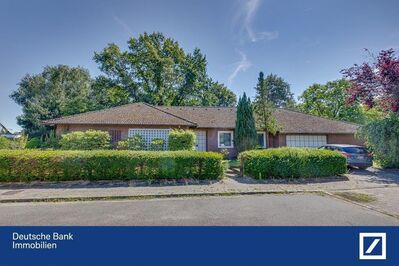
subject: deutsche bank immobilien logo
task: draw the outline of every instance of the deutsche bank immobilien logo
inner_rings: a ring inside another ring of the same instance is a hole
[[[386,233],[359,233],[359,259],[362,260],[385,260],[386,258]]]

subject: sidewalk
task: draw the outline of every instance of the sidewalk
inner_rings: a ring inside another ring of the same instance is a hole
[[[182,196],[234,194],[279,193],[310,192],[319,192],[324,191],[332,193],[336,191],[354,190],[369,191],[377,189],[392,188],[398,189],[399,185],[399,171],[395,170],[372,170],[368,171],[360,170],[353,170],[349,174],[340,177],[296,179],[288,180],[281,180],[277,179],[271,180],[261,181],[246,177],[240,177],[231,172],[223,179],[219,181],[197,181],[189,180],[169,181],[165,180],[152,183],[145,181],[122,181],[112,182],[104,181],[92,182],[86,181],[58,182],[7,183],[0,184],[0,202],[24,201],[47,200],[88,199],[142,197]]]

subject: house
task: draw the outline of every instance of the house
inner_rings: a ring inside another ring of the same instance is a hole
[[[0,123],[0,136],[3,137],[10,139],[15,139],[20,137],[22,135],[18,134],[14,134],[9,131],[4,125]]]
[[[147,145],[154,138],[164,138],[167,146],[168,132],[173,128],[190,129],[194,130],[197,136],[196,149],[200,151],[219,151],[223,149],[227,149],[231,158],[237,155],[233,140],[236,116],[236,108],[230,107],[205,107],[155,106],[144,103],[134,103],[97,111],[93,111],[44,121],[44,124],[55,126],[57,135],[73,131],[84,131],[90,129],[109,131],[114,145],[120,140],[138,134],[142,136]],[[361,144],[354,135],[358,127],[356,124],[323,118],[287,109],[276,109],[274,115],[281,129],[275,136],[263,131],[258,132],[259,145],[265,148],[285,146],[306,147],[316,147],[330,143],[353,144]]]

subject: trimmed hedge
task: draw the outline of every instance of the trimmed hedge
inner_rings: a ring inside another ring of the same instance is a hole
[[[244,174],[259,179],[272,177],[277,178],[317,177],[338,175],[346,173],[347,167],[346,158],[336,151],[312,149],[300,148],[291,148],[285,147],[283,148],[261,150],[253,150],[244,152],[239,155]]]
[[[182,150],[188,150],[190,151],[195,150],[196,135],[194,131],[190,130],[183,130],[175,129],[170,131],[168,138],[168,146],[169,150],[173,151]]]
[[[212,152],[178,151],[174,152],[164,151],[150,152],[152,151],[115,151],[109,150],[87,151],[59,151],[27,150],[2,150],[0,153],[0,182],[52,181],[71,180],[112,180],[141,179],[182,178],[215,179],[222,177],[224,169],[222,161],[222,155]]]
[[[108,132],[97,130],[89,130],[85,131],[77,131],[61,135],[61,139],[59,142],[61,149],[66,150],[97,150],[106,149],[110,148],[110,136]]]

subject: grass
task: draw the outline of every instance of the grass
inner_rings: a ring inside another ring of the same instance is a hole
[[[377,200],[375,196],[364,193],[348,192],[338,192],[334,194],[338,196],[339,196],[351,201],[362,203],[368,203],[373,202]]]

